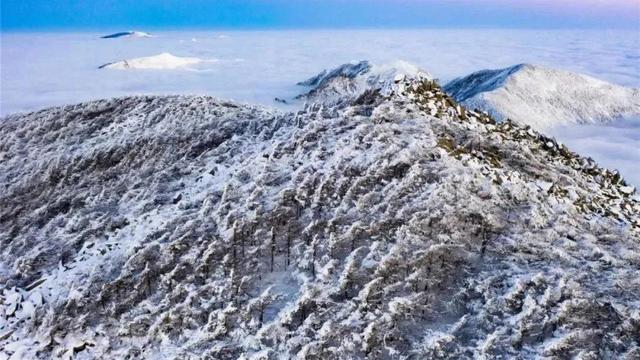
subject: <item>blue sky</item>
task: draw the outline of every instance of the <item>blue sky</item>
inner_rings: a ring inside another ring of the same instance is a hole
[[[414,28],[419,27],[442,28],[629,28],[640,30],[640,1],[634,0],[393,0],[161,0],[1,0],[1,30],[96,29],[150,29],[199,28],[253,29],[260,28]]]

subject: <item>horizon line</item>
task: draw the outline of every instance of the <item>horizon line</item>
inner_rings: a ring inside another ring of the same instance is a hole
[[[494,26],[490,25],[484,26],[423,26],[421,25],[411,26],[293,26],[181,26],[98,26],[92,27],[88,26],[40,27],[36,28],[20,27],[13,27],[7,28],[0,26],[0,33],[28,33],[51,32],[63,32],[120,31],[142,31],[146,32],[159,31],[192,31],[197,30],[204,31],[209,30],[222,31],[333,31],[374,30],[489,30],[520,30],[533,31],[537,30],[542,31],[547,30],[590,31],[604,32],[609,31],[636,31],[640,30],[640,23],[636,26],[597,27],[591,26]]]

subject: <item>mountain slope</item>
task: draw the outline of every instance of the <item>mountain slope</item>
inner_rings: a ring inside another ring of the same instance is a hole
[[[628,88],[608,83],[583,75],[527,64],[521,64],[505,69],[480,71],[449,82],[444,88],[449,95],[469,108],[476,108],[487,111],[499,120],[510,119],[540,129],[558,125],[604,122],[626,117],[640,116],[640,90]]]
[[[488,116],[459,107],[430,79],[398,76],[391,82],[375,83],[358,96],[337,106],[319,103],[292,114],[194,96],[134,97],[99,101],[10,116],[0,121],[0,244],[0,356],[103,358],[303,358],[307,359],[535,357],[632,358],[639,356],[640,286],[637,274],[640,263],[638,195],[618,176],[530,129],[510,122],[497,124]]]

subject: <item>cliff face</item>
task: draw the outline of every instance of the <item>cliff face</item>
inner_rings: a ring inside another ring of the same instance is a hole
[[[421,358],[534,357],[633,358],[639,356],[640,299],[640,205],[634,189],[621,178],[529,128],[509,122],[497,124],[488,115],[466,110],[452,101],[430,77],[396,74],[359,89],[345,101],[310,105],[296,113],[283,113],[201,97],[134,97],[100,101],[10,116],[0,122],[0,288],[0,357],[17,357],[246,358]]]

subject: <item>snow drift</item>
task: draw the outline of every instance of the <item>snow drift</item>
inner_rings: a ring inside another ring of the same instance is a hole
[[[0,357],[159,358],[269,359],[286,358],[320,359],[473,358],[635,358],[639,357],[640,285],[639,198],[619,174],[605,169],[528,127],[511,122],[496,123],[490,116],[461,107],[427,76],[369,77],[361,67],[357,75],[309,81],[330,91],[330,103],[315,103],[293,114],[197,96],[145,96],[96,101],[5,117],[0,123],[0,315]],[[358,94],[347,92],[348,101],[333,102],[343,83],[363,86]]]
[[[136,58],[132,59],[119,61],[106,64],[99,67],[101,69],[105,68],[108,69],[149,69],[158,70],[187,69],[192,66],[204,62],[204,60],[194,57],[181,57],[175,56],[169,53],[162,53],[154,56]]]
[[[620,86],[582,75],[535,65],[523,64],[498,70],[483,70],[452,81],[444,87],[445,91],[457,101],[469,108],[476,108],[487,111],[499,120],[511,119],[520,123],[529,125],[537,129],[544,129],[552,126],[604,122],[630,117],[640,116],[640,90]]]

